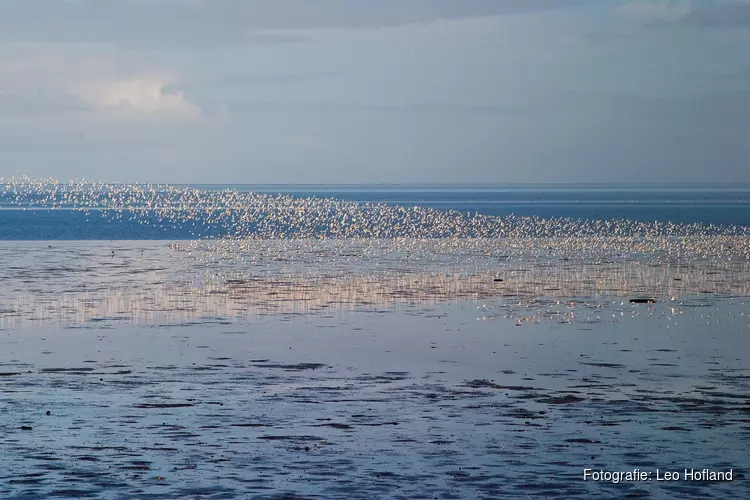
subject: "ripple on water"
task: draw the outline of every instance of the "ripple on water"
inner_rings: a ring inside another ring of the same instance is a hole
[[[748,229],[531,218],[494,218],[416,208],[353,204],[341,201],[133,186],[81,186],[48,187],[27,182],[10,184],[21,200],[44,193],[46,206],[59,206],[61,192],[81,197],[87,210],[106,199],[116,202],[109,216],[119,216],[126,196],[138,207],[155,201],[164,223],[224,224],[227,211],[239,221],[231,238],[171,245],[111,244],[0,249],[3,262],[0,319],[8,327],[27,323],[63,325],[83,349],[89,339],[105,350],[114,328],[126,322],[150,325],[127,334],[171,337],[170,349],[185,349],[191,359],[154,352],[115,351],[111,359],[86,354],[85,361],[63,365],[65,347],[51,337],[38,352],[17,355],[34,337],[3,329],[0,377],[0,494],[3,498],[127,496],[142,498],[257,498],[358,497],[364,498],[663,497],[750,498],[747,483],[656,485],[593,485],[580,481],[581,467],[683,467],[686,457],[702,467],[748,469],[744,444],[750,436],[750,375],[738,365],[745,357],[740,340],[725,337],[746,330],[750,245]],[[421,338],[406,331],[384,354],[373,351],[364,359],[319,359],[307,354],[303,337],[286,356],[262,351],[262,336],[245,322],[251,317],[277,328],[313,317],[306,334],[321,341],[341,333],[342,349],[377,334],[385,339],[398,315],[439,322],[452,332],[441,342],[425,342],[425,353],[444,352],[436,362],[429,353],[409,356],[407,346]],[[491,359],[492,372],[478,374],[457,356],[479,338],[491,338],[492,351],[473,353],[476,360]],[[250,356],[216,347],[238,338],[258,347]],[[346,327],[340,315],[351,308],[368,316]],[[480,334],[467,334],[466,318],[485,324]],[[720,352],[707,353],[689,346],[694,342]],[[199,337],[215,328],[222,340]],[[646,347],[637,340],[647,334],[654,337]],[[536,342],[523,345],[524,334]]]

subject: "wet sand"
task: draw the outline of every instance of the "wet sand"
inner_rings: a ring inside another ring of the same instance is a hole
[[[506,299],[483,297],[359,310],[309,314],[262,314],[240,319],[190,317],[187,321],[139,324],[101,317],[67,325],[38,323],[0,330],[0,497],[5,498],[529,498],[750,498],[748,444],[750,437],[750,305],[740,298],[698,297],[678,303],[632,304],[620,297],[602,298],[589,307],[560,305],[562,312],[547,312],[531,321],[521,321]],[[583,481],[583,468],[606,470],[682,471],[686,468],[734,471],[734,482],[656,481],[613,483]]]

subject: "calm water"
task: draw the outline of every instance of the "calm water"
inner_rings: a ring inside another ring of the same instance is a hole
[[[463,186],[390,185],[376,186],[248,185],[201,185],[192,187],[204,190],[255,192],[272,194],[283,193],[298,197],[321,197],[364,203],[383,203],[393,206],[417,206],[497,216],[516,215],[520,216],[559,217],[588,220],[609,220],[624,219],[647,222],[699,223],[723,226],[750,226],[750,186],[609,186],[605,185],[577,186],[534,185],[508,187],[467,185]],[[60,209],[55,210],[26,203],[19,206],[13,197],[7,194],[0,197],[0,240],[137,240],[188,239],[229,234],[231,227],[226,224],[204,224],[198,219],[189,224],[159,224],[154,214],[114,220],[102,217],[99,213]]]
[[[0,496],[4,499],[68,498],[143,499],[413,499],[590,498],[707,499],[749,498],[747,399],[750,377],[745,360],[750,347],[747,332],[748,304],[736,301],[691,306],[674,315],[668,305],[611,305],[595,310],[600,320],[587,320],[583,309],[571,325],[555,322],[517,327],[503,318],[504,303],[463,301],[387,314],[377,312],[257,318],[249,323],[206,320],[134,329],[113,319],[68,329],[10,330],[0,339]],[[656,471],[682,472],[685,468],[734,470],[734,482],[657,482]],[[612,471],[640,468],[651,473],[651,481],[619,483],[582,481],[583,468]]]
[[[508,188],[488,186],[293,186],[61,187],[32,181],[0,190],[0,337],[0,498],[223,498],[411,498],[750,498],[748,447],[750,407],[750,230],[750,187],[527,186]],[[610,471],[735,470],[733,482],[583,482],[583,468]],[[199,239],[229,234],[248,238]]]

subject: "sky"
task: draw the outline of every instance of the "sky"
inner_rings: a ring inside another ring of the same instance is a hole
[[[195,183],[516,183],[539,182],[665,183],[750,183],[750,0],[34,0],[1,0],[0,5],[0,176],[48,177],[116,182]]]

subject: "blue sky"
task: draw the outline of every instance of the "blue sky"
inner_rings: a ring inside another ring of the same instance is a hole
[[[115,181],[228,183],[511,182],[750,182],[750,0],[34,0],[3,0],[0,4],[0,176],[25,175]]]

